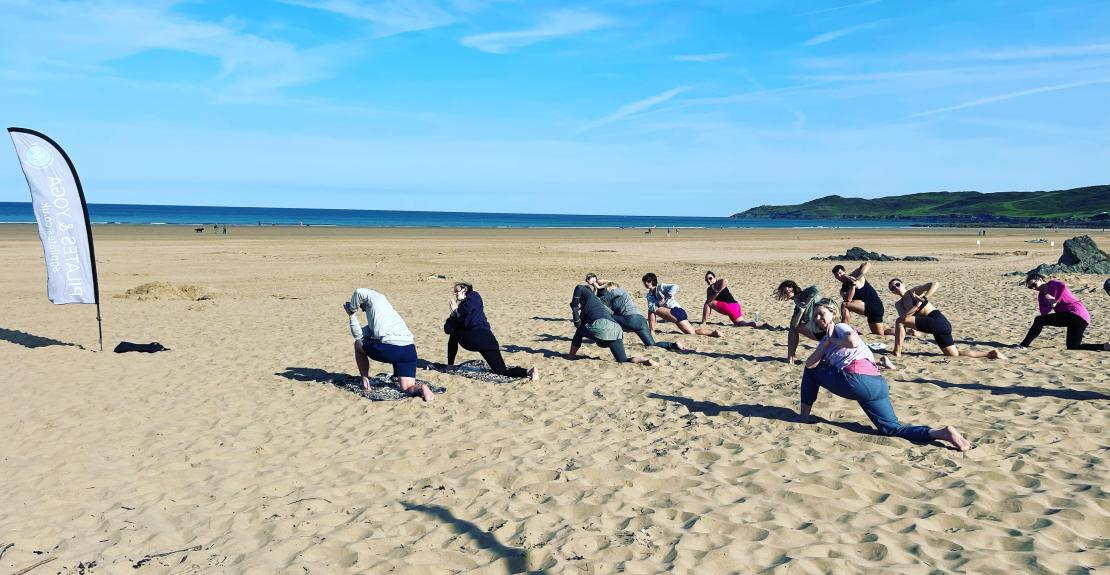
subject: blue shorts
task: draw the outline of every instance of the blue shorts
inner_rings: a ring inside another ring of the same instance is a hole
[[[688,315],[686,311],[681,308],[676,307],[674,308],[670,308],[671,313],[677,323],[688,319]]]
[[[375,339],[366,338],[362,340],[362,348],[369,358],[384,363],[390,363],[393,367],[393,375],[399,377],[407,377],[416,378],[417,355],[415,344],[403,345],[397,345],[387,344]]]

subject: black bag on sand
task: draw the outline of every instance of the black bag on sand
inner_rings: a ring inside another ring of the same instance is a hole
[[[148,344],[141,344],[124,341],[122,341],[112,350],[116,353],[135,352],[152,353],[164,351],[168,351],[170,349],[157,342],[153,342]]]

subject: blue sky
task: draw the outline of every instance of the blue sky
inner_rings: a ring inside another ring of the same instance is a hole
[[[57,139],[74,158],[91,202],[569,213],[725,215],[761,204],[796,203],[832,193],[865,197],[939,190],[991,191],[1057,189],[1110,182],[1110,1],[806,0],[519,2],[508,0],[388,0],[116,1],[0,0],[0,115],[6,125],[35,128]],[[14,152],[0,170],[0,202],[29,200]]]

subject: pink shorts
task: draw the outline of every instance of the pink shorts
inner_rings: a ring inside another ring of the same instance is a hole
[[[741,306],[738,302],[730,303],[726,303],[718,301],[713,301],[711,304],[712,308],[718,312],[729,317],[731,321],[735,323],[741,319],[743,314]]]

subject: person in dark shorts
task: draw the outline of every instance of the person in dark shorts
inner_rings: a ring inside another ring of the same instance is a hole
[[[538,379],[537,370],[520,367],[507,367],[502,356],[499,343],[493,333],[484,311],[484,303],[479,293],[473,290],[472,284],[460,282],[453,286],[450,302],[451,312],[444,324],[444,332],[449,335],[447,351],[447,367],[453,366],[459,347],[471,351],[480,353],[492,372],[496,374],[514,378],[528,378],[534,381]]]
[[[908,329],[930,334],[944,355],[951,357],[964,357],[998,359],[1006,359],[997,349],[987,352],[964,349],[958,349],[953,338],[951,323],[929,299],[939,289],[939,282],[933,282],[910,288],[902,280],[895,278],[888,283],[888,289],[900,298],[895,304],[899,317],[895,325],[895,340],[893,352],[894,357],[901,357],[905,334]]]
[[[841,308],[841,315],[844,322],[849,322],[851,313],[861,314],[865,316],[871,333],[875,335],[894,335],[894,328],[884,328],[883,321],[885,314],[885,306],[876,290],[867,281],[865,277],[871,266],[870,262],[865,262],[851,273],[846,273],[844,265],[835,265],[832,270],[833,276],[843,284],[840,291],[844,302]]]
[[[678,284],[660,284],[655,273],[647,273],[642,278],[642,282],[647,291],[646,296],[649,314],[648,318],[650,331],[654,333],[655,329],[656,317],[666,321],[675,323],[683,334],[713,337],[721,337],[720,331],[707,328],[694,328],[690,322],[687,313],[681,306],[676,298],[679,288]]]
[[[360,374],[363,388],[369,391],[369,359],[391,364],[401,392],[421,397],[426,401],[433,401],[434,394],[427,385],[417,383],[415,378],[416,372],[417,354],[413,336],[405,323],[383,294],[366,288],[358,288],[343,306],[348,316],[350,333],[355,339],[354,347],[356,364]],[[356,312],[360,309],[365,312],[367,323],[365,327],[360,325]]]
[[[618,363],[634,363],[649,366],[655,365],[651,359],[642,357],[630,357],[626,354],[623,343],[624,332],[620,325],[616,323],[612,311],[597,296],[592,286],[579,284],[574,290],[571,303],[572,317],[576,330],[572,339],[570,351],[567,355],[567,359],[576,359],[583,339],[587,338],[610,351]]]

